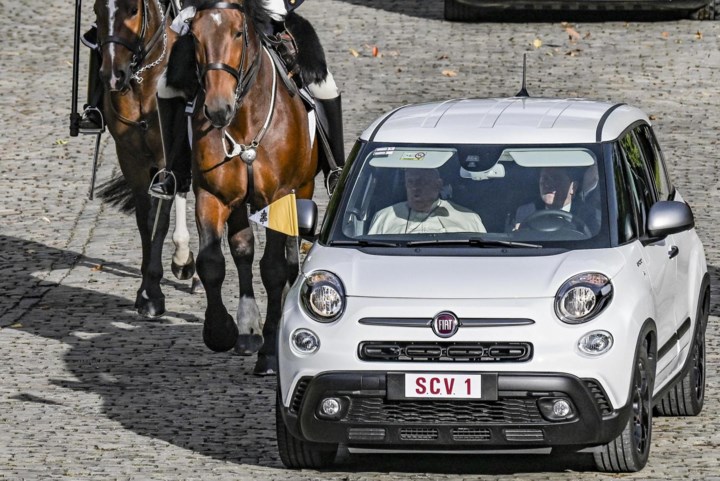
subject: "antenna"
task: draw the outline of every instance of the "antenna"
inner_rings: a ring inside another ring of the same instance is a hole
[[[526,59],[527,55],[525,52],[523,55],[523,60],[522,81],[522,85],[521,90],[514,96],[519,97],[530,97],[530,96],[526,88]]]

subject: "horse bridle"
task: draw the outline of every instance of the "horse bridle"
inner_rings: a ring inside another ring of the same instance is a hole
[[[132,43],[119,36],[110,36],[97,43],[101,49],[108,44],[118,44],[126,48],[133,54],[130,66],[132,76],[136,81],[141,82],[142,78],[138,76],[140,72],[159,63],[164,55],[166,49],[163,49],[163,53],[157,61],[150,65],[145,67],[140,67],[142,63],[155,46],[161,36],[166,36],[164,25],[166,16],[163,13],[162,7],[158,1],[158,10],[161,16],[161,20],[160,25],[147,44],[145,44],[145,36],[148,30],[149,14],[148,0],[142,0],[143,10],[142,24],[140,33],[135,42]]]
[[[234,77],[236,81],[235,100],[236,105],[240,104],[247,93],[258,72],[261,61],[261,50],[260,48],[247,71],[243,72],[249,46],[247,23],[247,15],[241,4],[221,1],[216,2],[207,3],[197,7],[196,11],[215,9],[231,9],[240,11],[246,16],[243,22],[243,30],[242,34],[244,45],[241,55],[239,66],[236,68],[222,62],[212,62],[202,65],[198,64],[198,78],[204,90],[205,86],[205,77],[208,72],[212,70],[220,70],[228,73]]]

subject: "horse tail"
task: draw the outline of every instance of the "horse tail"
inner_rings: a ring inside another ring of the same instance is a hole
[[[314,28],[309,21],[294,12],[290,12],[286,17],[285,22],[287,28],[294,37],[298,47],[298,54],[297,61],[300,68],[300,72],[305,85],[324,82],[327,77],[328,72],[326,59],[324,51],[318,35]]]
[[[129,184],[123,175],[121,174],[101,184],[98,188],[98,195],[102,201],[116,207],[122,212],[126,214],[130,214],[134,212],[135,208],[134,196]]]

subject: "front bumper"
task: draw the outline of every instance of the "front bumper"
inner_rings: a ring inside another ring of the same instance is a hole
[[[580,449],[607,443],[619,435],[631,414],[631,406],[613,409],[599,383],[564,374],[552,373],[517,373],[503,372],[490,374],[498,379],[495,399],[479,401],[421,400],[388,400],[389,385],[401,374],[367,371],[363,372],[333,372],[302,378],[296,385],[288,406],[282,406],[282,416],[287,427],[295,437],[309,441],[327,443],[341,443],[352,447],[422,449],[460,450],[554,448]],[[561,421],[548,421],[538,408],[538,400],[554,397],[570,398],[576,414],[570,419]],[[335,397],[342,400],[343,407],[337,419],[322,419],[318,407],[325,397]]]

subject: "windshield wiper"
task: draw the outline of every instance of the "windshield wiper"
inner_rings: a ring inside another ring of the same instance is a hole
[[[396,242],[376,240],[336,240],[328,242],[330,246],[348,246],[371,247],[397,247],[401,245]]]
[[[523,248],[542,248],[542,246],[537,244],[500,240],[495,240],[479,238],[471,238],[467,239],[442,239],[426,240],[410,241],[406,244],[408,247],[417,246],[448,245],[466,245],[480,247],[500,247]]]

